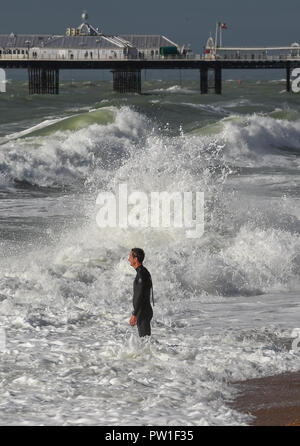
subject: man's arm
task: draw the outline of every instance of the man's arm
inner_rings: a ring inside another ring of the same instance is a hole
[[[137,317],[143,305],[143,301],[145,288],[145,278],[141,277],[141,275],[139,275],[138,279],[137,277],[137,282],[134,287],[134,294],[133,301],[134,311],[131,313],[136,317]]]

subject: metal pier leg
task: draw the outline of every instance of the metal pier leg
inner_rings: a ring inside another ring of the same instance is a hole
[[[215,93],[217,94],[221,94],[222,92],[222,72],[221,67],[216,67],[215,70]]]
[[[120,93],[126,93],[130,92],[141,93],[141,70],[130,70],[126,71],[122,70],[114,70],[113,73],[113,90]]]
[[[291,82],[290,78],[291,74],[291,69],[290,64],[291,63],[287,62],[286,67],[286,91],[289,92],[291,91]]]
[[[28,79],[29,95],[33,94],[32,93],[32,68],[31,70],[28,66]]]
[[[53,89],[53,93],[55,94],[59,94],[59,69],[55,69],[54,72]]]
[[[29,94],[59,94],[59,70],[51,68],[38,66],[34,66],[28,67],[29,89]]]
[[[204,67],[200,69],[200,93],[203,94],[207,94],[208,92],[208,68],[206,67]]]
[[[48,81],[48,71],[46,69],[42,68],[40,71],[40,77],[41,89],[41,93],[44,94],[48,93],[47,88],[49,84]]]
[[[28,68],[29,84],[29,94],[39,93],[38,88],[37,80],[36,80],[38,75],[36,67],[30,67]]]

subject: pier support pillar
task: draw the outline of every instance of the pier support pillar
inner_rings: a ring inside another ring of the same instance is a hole
[[[208,68],[206,67],[204,67],[200,69],[200,93],[203,94],[207,94],[208,92]]]
[[[127,92],[141,93],[141,70],[114,70],[113,73],[113,90],[120,93],[129,93]]]
[[[222,72],[221,67],[215,67],[215,93],[217,94],[221,94],[222,92]]]
[[[29,86],[29,94],[59,94],[59,70],[51,68],[38,66],[31,66],[28,68]]]
[[[287,62],[286,67],[286,91],[289,92],[291,91],[291,79],[290,81],[291,73],[291,69],[290,64],[291,63]]]

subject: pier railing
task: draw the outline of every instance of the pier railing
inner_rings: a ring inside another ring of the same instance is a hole
[[[244,54],[239,56],[229,55],[218,55],[213,59],[210,60],[231,61],[286,61],[284,60],[299,61],[300,59],[300,55],[294,56],[288,54],[274,55],[249,54]]]
[[[0,60],[19,61],[23,60],[36,61],[76,61],[80,62],[89,61],[119,61],[132,60],[158,61],[171,60],[196,60],[219,61],[300,61],[300,55],[285,54],[273,55],[267,55],[252,53],[247,53],[238,55],[228,54],[217,54],[216,56],[212,55],[208,56],[203,54],[175,55],[155,56],[142,57],[134,58],[125,56],[121,57],[115,57],[111,56],[106,58],[94,56],[93,57],[89,56],[85,57],[74,55],[63,56],[58,54],[39,55],[35,56],[24,54],[2,54],[0,56]]]
[[[0,56],[0,60],[15,60],[46,61],[86,61],[97,61],[128,60],[192,60],[203,60],[205,59],[204,55],[199,54],[187,55],[179,55],[149,56],[143,56],[136,58],[125,56],[118,57],[114,56],[105,57],[91,56],[79,56],[75,54],[71,54],[66,56],[57,54],[43,54],[36,56],[25,54],[5,54],[1,53]]]

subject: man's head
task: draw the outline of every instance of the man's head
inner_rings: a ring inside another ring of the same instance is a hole
[[[129,261],[131,266],[136,269],[136,268],[142,264],[144,259],[145,255],[144,251],[140,248],[133,248],[130,252],[129,257]]]

